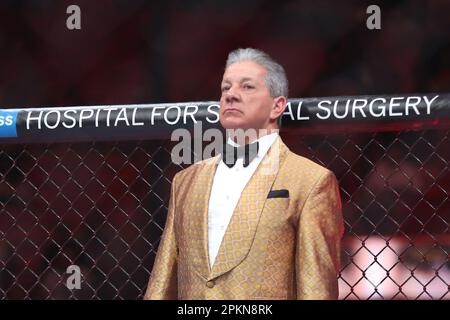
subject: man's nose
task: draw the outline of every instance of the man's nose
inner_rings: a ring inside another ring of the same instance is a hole
[[[224,95],[225,95],[225,101],[229,103],[229,102],[238,101],[240,100],[239,95],[239,93],[234,88],[230,88],[230,89],[226,91]]]

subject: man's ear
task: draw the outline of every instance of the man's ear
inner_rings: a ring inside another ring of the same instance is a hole
[[[273,119],[277,119],[285,110],[287,105],[287,101],[286,97],[282,96],[281,96],[274,98],[274,103],[271,111],[270,118]]]

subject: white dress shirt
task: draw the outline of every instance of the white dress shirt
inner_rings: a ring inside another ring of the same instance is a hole
[[[211,268],[214,263],[216,257],[227,227],[230,221],[235,208],[240,198],[242,192],[265,155],[278,136],[277,132],[263,136],[255,141],[259,142],[258,154],[250,163],[247,167],[243,167],[243,158],[239,157],[234,166],[230,168],[221,161],[218,165],[213,181],[209,202],[208,213],[208,241],[210,264]],[[229,137],[228,143],[235,146],[239,146]]]

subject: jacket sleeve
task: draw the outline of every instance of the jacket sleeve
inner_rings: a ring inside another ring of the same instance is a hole
[[[178,295],[177,284],[177,268],[178,252],[176,239],[174,229],[174,216],[176,212],[175,202],[176,179],[177,175],[175,175],[172,183],[167,218],[165,226],[158,249],[153,268],[144,297],[145,300],[161,300],[165,299],[170,300],[176,300]]]
[[[344,230],[342,214],[342,206],[337,179],[331,171],[327,171],[320,177],[310,193],[306,201],[300,214],[299,221],[296,248],[295,266],[296,276],[297,299],[311,299],[315,300],[328,299],[338,299],[338,277],[340,266],[340,251],[341,239]]]

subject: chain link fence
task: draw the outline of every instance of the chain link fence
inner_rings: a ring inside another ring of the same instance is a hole
[[[170,153],[174,143],[168,140],[151,141],[32,144],[8,144],[0,147],[0,299],[141,299],[144,294],[166,218],[171,179],[182,167],[172,164]],[[448,130],[410,131],[297,136],[281,135],[290,149],[331,169],[339,178],[345,223],[341,272],[339,276],[340,299],[449,299],[450,269],[449,253],[450,189],[450,143]],[[66,271],[69,265],[78,265],[82,275],[80,289],[69,290],[66,285],[69,275]]]

